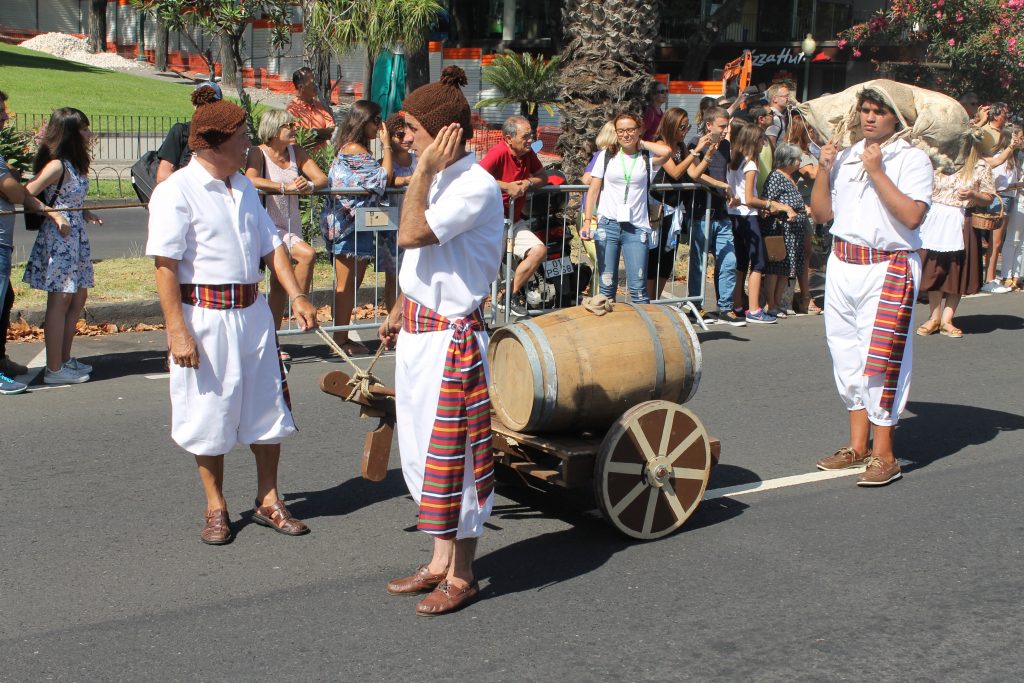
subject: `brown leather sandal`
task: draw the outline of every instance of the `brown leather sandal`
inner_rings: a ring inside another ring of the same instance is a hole
[[[929,318],[926,322],[917,328],[916,333],[919,336],[929,336],[934,334],[940,330],[940,323],[933,319]]]
[[[253,521],[264,526],[271,528],[280,533],[293,536],[303,535],[309,533],[309,528],[301,521],[293,517],[283,502],[279,500],[270,506],[260,506],[258,499],[253,513]]]
[[[964,337],[963,331],[955,326],[951,323],[946,323],[941,326],[940,330],[940,334],[948,337],[958,339]]]

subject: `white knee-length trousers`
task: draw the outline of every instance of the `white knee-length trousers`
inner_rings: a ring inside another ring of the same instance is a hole
[[[832,358],[835,381],[841,399],[849,411],[866,410],[869,419],[874,425],[895,426],[907,402],[911,381],[914,330],[913,315],[909,327],[892,411],[885,410],[880,406],[884,375],[864,376],[867,355],[880,295],[888,266],[888,262],[866,265],[856,265],[843,262],[833,253],[828,260],[825,293],[825,308],[824,313],[827,344]],[[913,278],[915,302],[921,275],[921,262],[919,256],[913,252],[908,255],[908,265]]]

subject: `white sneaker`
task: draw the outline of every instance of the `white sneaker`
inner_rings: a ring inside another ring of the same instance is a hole
[[[80,373],[73,370],[66,365],[61,367],[58,371],[54,372],[46,368],[44,374],[43,384],[59,385],[68,384],[75,384],[87,382],[90,378],[88,373]]]
[[[76,357],[71,357],[64,365],[77,373],[90,374],[93,370],[93,366],[79,361]]]
[[[1011,289],[1002,285],[999,280],[991,280],[983,285],[980,291],[993,294],[1010,292]]]

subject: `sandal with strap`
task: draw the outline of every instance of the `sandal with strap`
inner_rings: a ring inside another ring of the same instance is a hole
[[[807,308],[807,313],[810,315],[818,315],[822,313],[823,309],[817,305],[812,297],[809,301]]]
[[[952,338],[958,339],[963,337],[963,331],[950,323],[941,325],[940,334]]]
[[[934,334],[939,331],[941,326],[939,322],[933,319],[929,319],[917,329],[915,333],[919,336],[929,336]]]
[[[252,518],[254,522],[270,528],[280,533],[293,536],[303,535],[311,531],[304,523],[292,516],[281,500],[276,501],[272,506],[261,506],[259,500],[256,500]]]

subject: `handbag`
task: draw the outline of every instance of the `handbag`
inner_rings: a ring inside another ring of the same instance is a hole
[[[26,230],[32,231],[36,231],[40,230],[48,214],[32,213],[27,213],[23,214]],[[54,198],[58,197],[64,181],[66,168],[61,161],[62,171],[58,183]],[[48,186],[35,196],[40,199],[50,187]]]
[[[766,236],[764,240],[767,260],[774,262],[784,261],[787,257],[788,253],[783,236]]]

